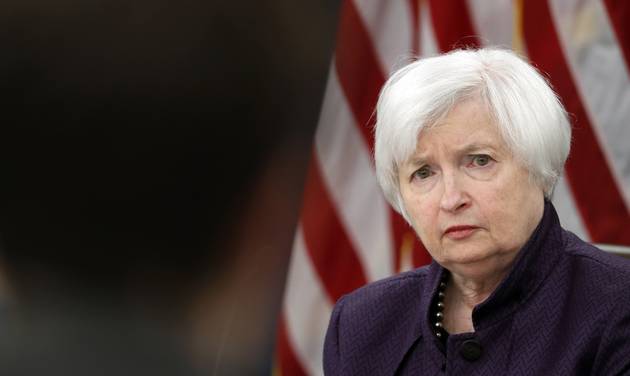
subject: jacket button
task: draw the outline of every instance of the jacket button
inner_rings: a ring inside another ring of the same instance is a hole
[[[482,346],[477,340],[473,339],[468,340],[464,341],[461,347],[460,351],[462,355],[466,360],[470,361],[474,361],[480,358],[482,354]]]

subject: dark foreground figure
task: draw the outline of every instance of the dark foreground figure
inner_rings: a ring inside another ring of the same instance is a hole
[[[289,27],[310,27],[286,22],[296,7],[287,1],[258,5],[211,1],[65,1],[53,2],[11,0],[0,3],[0,73],[1,102],[0,120],[0,274],[3,279],[0,306],[0,375],[130,375],[261,374],[261,355],[223,346],[224,342],[240,343],[218,329],[202,341],[210,348],[199,348],[196,325],[228,307],[218,289],[236,255],[233,242],[242,238],[239,220],[256,194],[255,180],[277,145],[305,119],[299,91],[309,87],[319,101],[328,58],[315,41],[295,51]],[[316,117],[319,105],[316,101],[305,101]],[[271,364],[262,364],[262,374],[267,374]],[[199,352],[206,364],[200,370]]]

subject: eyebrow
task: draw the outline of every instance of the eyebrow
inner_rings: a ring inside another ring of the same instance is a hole
[[[500,149],[491,143],[477,143],[475,142],[470,144],[465,145],[460,149],[456,152],[460,155],[464,155],[485,150],[489,150],[496,153]],[[414,166],[420,166],[425,164],[427,159],[428,159],[426,153],[418,153],[420,154],[411,157],[406,164]]]
[[[498,151],[498,149],[495,145],[488,143],[473,143],[468,145],[467,145],[460,150],[459,153],[463,154],[467,154],[478,151],[481,151],[485,149],[488,149],[494,152]]]

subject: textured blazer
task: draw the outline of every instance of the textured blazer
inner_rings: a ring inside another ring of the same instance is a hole
[[[472,316],[475,332],[449,335],[445,347],[433,334],[429,317],[430,306],[435,300],[439,282],[445,270],[437,263],[370,284],[342,297],[335,306],[326,336],[324,352],[324,370],[326,375],[614,375],[630,375],[630,260],[607,254],[561,228],[552,203],[546,202],[543,218],[527,243],[519,252],[508,275],[486,301],[474,308]]]

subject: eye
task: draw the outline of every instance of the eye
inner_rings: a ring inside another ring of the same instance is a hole
[[[423,180],[433,175],[433,173],[430,168],[430,167],[425,165],[413,173],[412,178],[417,178]]]
[[[489,156],[484,154],[479,154],[481,155],[473,155],[470,163],[472,166],[481,167],[488,165],[492,160],[493,159]]]

